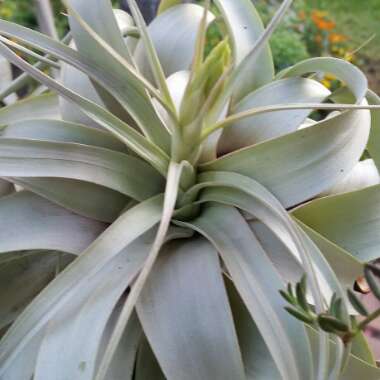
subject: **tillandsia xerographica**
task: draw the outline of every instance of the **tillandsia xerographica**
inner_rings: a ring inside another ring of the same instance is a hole
[[[363,271],[365,263],[379,257],[380,189],[377,168],[380,163],[379,99],[369,88],[361,70],[343,60],[326,57],[307,60],[275,74],[268,41],[292,2],[284,0],[265,29],[250,0],[215,0],[213,6],[162,0],[157,17],[147,27],[134,0],[129,0],[131,15],[112,8],[109,0],[65,0],[71,32],[61,42],[15,24],[0,20],[0,55],[26,73],[8,85],[2,85],[0,97],[8,103],[0,111],[0,174],[1,180],[0,227],[0,378],[10,380],[152,380],[239,380],[380,379],[380,372],[360,331],[346,345],[334,331],[327,332],[317,322],[306,327],[286,311],[287,302],[279,293],[306,273],[310,293],[303,291],[301,301],[316,317],[327,313],[339,298],[339,321],[352,331],[352,310],[345,291]],[[215,9],[227,28],[224,39],[205,55],[206,29],[215,22]],[[32,95],[14,103],[14,92],[31,80],[41,83]],[[320,72],[334,75],[342,84],[334,93],[320,83]],[[21,57],[29,56],[38,62],[33,66]],[[360,162],[365,150],[372,159]],[[317,110],[324,116],[321,120],[314,117]]]

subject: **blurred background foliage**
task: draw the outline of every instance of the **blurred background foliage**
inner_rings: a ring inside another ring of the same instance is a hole
[[[369,79],[371,87],[379,92],[380,88],[380,38],[378,34],[380,18],[380,0],[295,0],[292,10],[288,14],[283,24],[276,32],[271,41],[276,70],[280,70],[308,57],[329,55],[346,59],[360,66],[366,73]],[[37,23],[34,10],[34,0],[0,0],[0,17],[30,27],[36,27]],[[253,0],[265,23],[269,21],[281,0]],[[67,28],[67,20],[60,0],[51,0],[56,18],[56,24],[60,37],[64,35]],[[218,17],[216,22],[210,29],[208,35],[208,46],[206,53],[221,40],[225,28]],[[155,9],[147,3],[159,4],[159,0],[138,0],[141,6],[147,9]],[[113,0],[114,6],[126,8],[125,0]],[[324,80],[327,87],[334,87],[334,78],[326,77]],[[146,14],[147,20],[151,19],[152,14]],[[214,5],[212,10],[216,11]]]

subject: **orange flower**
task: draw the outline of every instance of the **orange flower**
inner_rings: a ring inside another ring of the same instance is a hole
[[[327,16],[327,12],[325,12],[314,10],[311,16],[312,20],[317,27],[317,29],[330,31],[335,28],[336,25],[334,21],[329,20],[326,16]]]
[[[335,33],[331,33],[329,36],[329,41],[333,44],[339,43],[347,41],[347,37],[344,35]]]

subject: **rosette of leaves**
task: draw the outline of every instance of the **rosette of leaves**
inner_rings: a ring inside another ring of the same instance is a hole
[[[71,31],[64,43],[9,22],[0,21],[0,54],[26,73],[1,91],[2,97],[13,92],[31,77],[42,84],[34,95],[1,109],[0,174],[4,197],[0,199],[1,314],[0,377],[6,379],[176,379],[358,379],[376,379],[380,376],[365,345],[342,345],[327,333],[310,331],[285,311],[286,303],[278,292],[288,281],[296,281],[305,271],[309,281],[311,302],[317,314],[325,312],[332,293],[342,299],[342,320],[350,326],[349,306],[343,287],[360,275],[364,262],[376,256],[376,186],[306,202],[342,182],[357,166],[366,147],[377,164],[377,97],[368,91],[366,77],[348,62],[330,58],[309,59],[275,75],[268,40],[292,2],[285,0],[265,30],[250,0],[216,0],[229,33],[205,58],[204,51],[206,29],[215,18],[206,6],[162,0],[157,17],[147,27],[134,0],[129,2],[132,15],[112,8],[108,0],[90,3],[80,0],[67,0],[66,4]],[[345,84],[345,92],[333,94],[315,79],[314,73],[329,72]],[[335,111],[319,122],[310,119],[313,110]],[[15,54],[20,51],[42,61],[33,66]],[[40,68],[61,67],[59,81]]]

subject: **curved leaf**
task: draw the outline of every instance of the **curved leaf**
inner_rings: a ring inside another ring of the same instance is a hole
[[[58,105],[58,97],[54,94],[43,94],[45,95],[33,96],[21,100],[16,103],[0,109],[0,125],[2,126],[8,124],[30,119],[60,119],[60,115]]]
[[[107,187],[138,200],[143,200],[161,191],[163,184],[163,178],[151,167],[141,160],[132,156],[97,147],[77,144],[15,139],[0,138],[0,146],[2,153],[0,159],[0,176],[7,177],[47,177],[75,179]]]
[[[287,111],[268,113],[247,118],[230,126],[224,130],[219,145],[219,153],[226,153],[273,138],[296,131],[309,114],[311,110],[295,110],[293,111]],[[277,104],[294,103],[318,103],[322,101],[330,95],[330,91],[316,81],[310,79],[300,78],[290,78],[273,82],[263,87],[248,95],[237,104],[233,109],[233,113],[239,113],[257,107]]]
[[[5,138],[15,138],[41,140],[64,142],[71,142],[101,147],[122,152],[126,152],[126,146],[112,135],[105,131],[87,127],[82,125],[72,123],[60,120],[38,119],[34,119],[10,123],[1,129],[0,130],[0,137]]]
[[[264,26],[260,17],[251,0],[216,0],[216,5],[220,10],[227,25],[233,48],[235,63],[238,66],[250,52],[254,45],[264,32]],[[245,83],[238,90],[238,98],[240,99],[246,94],[266,84],[272,80],[274,75],[274,65],[270,49],[267,43],[262,51],[256,59],[242,75],[245,77]]]
[[[312,229],[349,252],[361,262],[371,261],[379,258],[379,250],[380,238],[378,233],[380,226],[380,186],[376,185],[359,191],[318,199],[298,208],[293,211],[294,216]]]
[[[188,70],[192,62],[196,41],[197,34],[203,15],[203,7],[195,4],[182,4],[170,8],[156,17],[147,28],[166,76],[167,77],[176,72],[183,70]],[[135,62],[141,73],[147,78],[153,81],[153,75],[150,69],[143,42],[141,40],[137,46],[134,55]],[[215,18],[210,12],[207,19],[209,23]]]
[[[60,309],[75,296],[81,295],[81,290],[86,289],[88,282],[117,257],[120,252],[132,242],[151,228],[161,219],[163,196],[159,195],[144,202],[127,211],[121,216],[88,248],[51,283],[34,300],[25,310],[15,322],[0,342],[0,374],[3,374],[12,363],[23,351],[28,344]]]
[[[229,307],[226,293],[220,272],[220,266],[215,249],[206,241],[200,238],[168,244],[159,257],[137,304],[137,311],[145,333],[167,378],[172,379],[245,379],[238,343]],[[173,309],[177,311],[174,315]]]
[[[10,181],[59,205],[77,214],[100,221],[110,223],[116,219],[130,202],[131,199],[117,191],[101,186],[92,183],[64,178],[45,178],[7,177]]]
[[[244,304],[236,289],[230,281],[226,281],[226,285],[233,314],[235,325],[244,362],[247,380],[281,380],[281,377],[263,338],[253,320],[247,308]]]
[[[379,171],[380,169],[380,114],[380,110],[371,110],[371,116],[372,120],[370,137],[369,139],[367,148],[371,156],[375,162]],[[367,96],[368,103],[375,105],[380,105],[380,97],[372,91],[368,91]]]
[[[149,252],[152,241],[152,234],[145,234],[129,245],[97,275],[93,277],[75,298],[64,306],[59,313],[55,315],[49,323],[44,336],[38,356],[35,375],[36,380],[50,379],[55,380],[63,380],[68,378],[86,380],[93,380],[97,362],[96,358],[102,342],[102,337],[109,319],[119,299],[140,269]]]
[[[252,178],[259,182],[271,191],[282,203],[286,207],[294,206],[319,194],[344,178],[359,160],[365,148],[368,139],[370,127],[370,112],[361,110],[345,112],[335,117],[324,121],[317,125],[250,147],[242,149],[200,166],[200,171],[211,171],[216,170],[236,172]]]
[[[307,337],[299,323],[284,310],[284,303],[278,291],[284,286],[277,273],[243,218],[235,208],[219,205],[211,205],[204,209],[202,215],[194,220],[183,224],[194,228],[212,242],[220,254],[244,302],[261,333],[283,378],[288,380],[303,379],[311,378],[312,370],[310,366],[311,354]]]
[[[40,251],[42,252],[32,252],[21,257],[13,252],[12,255],[17,257],[4,263],[0,266],[0,302],[1,306],[0,317],[0,329],[11,324],[27,305],[50,281],[54,279],[58,269],[63,269],[72,259],[73,255],[62,255],[61,253]]]
[[[86,248],[103,232],[106,227],[104,223],[91,220],[72,213],[34,194],[23,191],[0,199],[0,213],[2,217],[0,221],[0,252],[40,249],[47,250],[54,250],[77,254]]]

